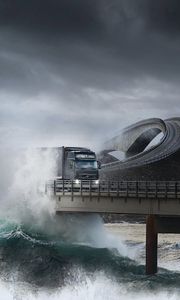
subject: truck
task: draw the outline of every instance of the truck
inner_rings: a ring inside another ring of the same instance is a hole
[[[58,148],[57,165],[57,176],[59,179],[70,180],[98,180],[99,178],[99,170],[101,166],[100,162],[98,161],[97,160],[95,152],[94,152],[87,148],[77,147],[67,147],[63,146]]]

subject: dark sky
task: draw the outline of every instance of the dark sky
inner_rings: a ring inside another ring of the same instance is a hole
[[[144,118],[155,117],[167,118],[180,115],[180,1],[170,0],[42,0],[0,0],[0,141],[1,145],[77,145],[94,147],[103,140],[127,125]]]

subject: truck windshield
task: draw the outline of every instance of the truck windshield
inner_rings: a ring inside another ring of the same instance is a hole
[[[87,168],[97,169],[98,165],[97,167],[97,161],[90,161],[82,160],[80,161],[76,161],[76,168],[81,169],[89,169]]]

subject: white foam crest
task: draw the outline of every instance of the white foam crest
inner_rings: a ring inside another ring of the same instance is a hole
[[[26,285],[10,284],[0,283],[1,299],[6,300],[24,300],[22,299],[31,300],[82,300],[86,299],[87,300],[145,300],[178,300],[179,296],[177,291],[174,291],[174,293],[166,291],[162,292],[149,292],[151,291],[136,292],[130,291],[129,285],[120,284],[115,281],[105,277],[105,275],[98,273],[92,278],[86,277],[83,282],[75,285],[72,283],[61,288],[55,290],[49,291],[45,289],[38,289],[32,290],[30,286]]]

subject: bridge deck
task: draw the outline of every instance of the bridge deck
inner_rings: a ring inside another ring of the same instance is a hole
[[[169,215],[173,215],[175,216],[180,215],[180,181],[101,181],[98,182],[94,181],[81,181],[61,180],[57,179],[48,183],[46,187],[46,191],[51,193],[52,197],[55,197],[56,201],[56,211],[77,212],[102,212],[117,213],[146,214]]]

